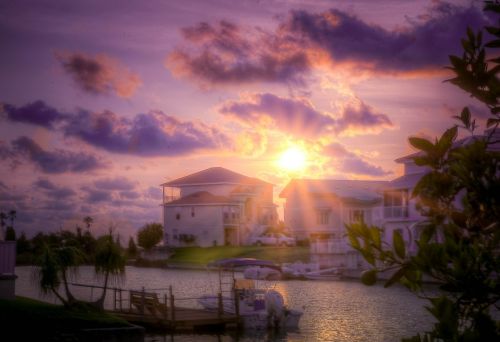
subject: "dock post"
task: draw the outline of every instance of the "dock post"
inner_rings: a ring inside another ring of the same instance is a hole
[[[168,306],[167,295],[168,294],[164,293],[164,314],[165,320],[168,320]]]
[[[238,289],[235,288],[234,291],[234,295],[235,311],[237,320],[239,323],[239,298]]]
[[[120,308],[120,312],[124,311],[123,310],[122,305],[122,290],[120,287],[119,291],[119,295],[120,305],[119,304]]]
[[[142,316],[144,316],[145,302],[145,289],[146,288],[142,287],[141,300],[141,307],[140,312]]]
[[[116,311],[117,307],[116,303],[117,299],[117,293],[116,288],[113,289],[114,299],[114,311]]]
[[[218,318],[221,318],[223,311],[223,309],[222,294],[220,291],[218,294]]]
[[[169,289],[170,299],[171,313],[172,325],[175,325],[175,314],[174,297],[172,287],[170,284]]]

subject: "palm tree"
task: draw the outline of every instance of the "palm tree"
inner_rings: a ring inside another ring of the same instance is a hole
[[[66,306],[70,306],[77,301],[71,292],[69,288],[68,280],[72,273],[76,272],[76,268],[83,259],[83,255],[79,249],[73,246],[63,246],[55,248],[47,244],[45,244],[39,259],[35,275],[39,283],[42,292],[46,293],[51,292]],[[63,296],[57,291],[61,283],[64,287],[66,297]]]
[[[14,228],[13,224],[14,220],[16,217],[16,210],[10,210],[8,214],[8,218],[10,219],[11,223],[11,227]]]
[[[120,278],[125,272],[125,267],[126,259],[121,247],[114,241],[110,228],[109,234],[98,239],[97,248],[95,258],[95,271],[97,275],[104,275],[104,280],[103,291],[100,298],[94,303],[98,308],[103,309],[104,305],[104,302],[110,278],[110,276],[116,279]]]
[[[83,220],[87,227],[87,230],[90,230],[90,226],[91,226],[93,222],[93,218],[89,216],[85,216]]]

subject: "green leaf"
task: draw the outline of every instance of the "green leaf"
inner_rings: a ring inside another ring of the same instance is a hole
[[[380,229],[377,227],[371,227],[370,230],[371,238],[372,240],[374,245],[378,248],[382,247],[381,246],[381,236]]]
[[[497,124],[500,124],[500,119],[493,118],[489,118],[487,121],[487,128],[489,128]]]
[[[391,277],[384,285],[385,288],[387,288],[391,286],[395,283],[399,281],[404,275],[406,271],[406,267],[402,267],[394,273]]]
[[[492,48],[499,48],[500,46],[500,40],[495,40],[491,41],[485,44],[485,47]]]
[[[410,144],[416,148],[420,150],[427,151],[425,152],[431,151],[434,147],[434,145],[429,141],[427,139],[415,137],[410,137],[409,140]]]
[[[371,286],[375,284],[377,280],[377,270],[373,269],[365,271],[364,271],[361,276],[361,280],[364,285]]]
[[[396,231],[393,232],[393,246],[396,253],[399,258],[404,258],[406,253],[405,252],[405,243],[400,232],[396,230]]]

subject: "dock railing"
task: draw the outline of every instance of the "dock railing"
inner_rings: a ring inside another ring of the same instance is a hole
[[[167,288],[147,289],[143,286],[140,290],[117,288],[119,287],[108,287],[107,290],[113,292],[112,301],[112,312],[119,313],[135,314],[144,317],[148,316],[175,322],[178,310],[191,309],[199,309],[200,305],[198,301],[202,297],[179,297],[174,294],[173,288],[170,284]],[[70,283],[70,285],[90,289],[90,301],[94,301],[95,290],[104,290],[104,286],[76,283]],[[221,319],[224,315],[223,299],[222,293],[217,293],[217,317]],[[236,299],[235,304],[235,311],[236,317],[239,317],[239,306]],[[193,302],[197,303],[195,308],[193,306]],[[235,292],[235,299],[237,297]]]

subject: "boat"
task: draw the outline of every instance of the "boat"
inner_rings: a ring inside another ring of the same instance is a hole
[[[335,268],[322,269],[304,274],[304,277],[309,280],[326,280],[324,281],[338,280],[342,279],[343,276],[342,269],[341,269],[337,267],[333,267]]]
[[[276,267],[273,263],[268,261],[249,258],[233,258],[229,259],[223,259],[210,264],[209,267],[219,271],[220,294],[214,295],[207,295],[198,299],[198,303],[206,309],[212,311],[221,310],[225,313],[231,314],[235,314],[239,316],[244,329],[266,329],[270,328],[289,329],[297,329],[300,319],[304,315],[302,311],[291,309],[285,304],[282,294],[275,290],[269,289],[257,288],[256,284],[254,279],[247,279],[235,278],[235,271],[240,270],[246,267],[267,267],[273,269]]]
[[[282,274],[279,269],[262,266],[254,266],[250,267],[246,267],[243,273],[245,279],[264,280],[279,280],[282,278]]]
[[[319,270],[319,263],[310,263],[296,262],[294,263],[289,263],[283,264],[281,268],[282,274],[282,279],[306,279],[305,274],[317,271]]]

